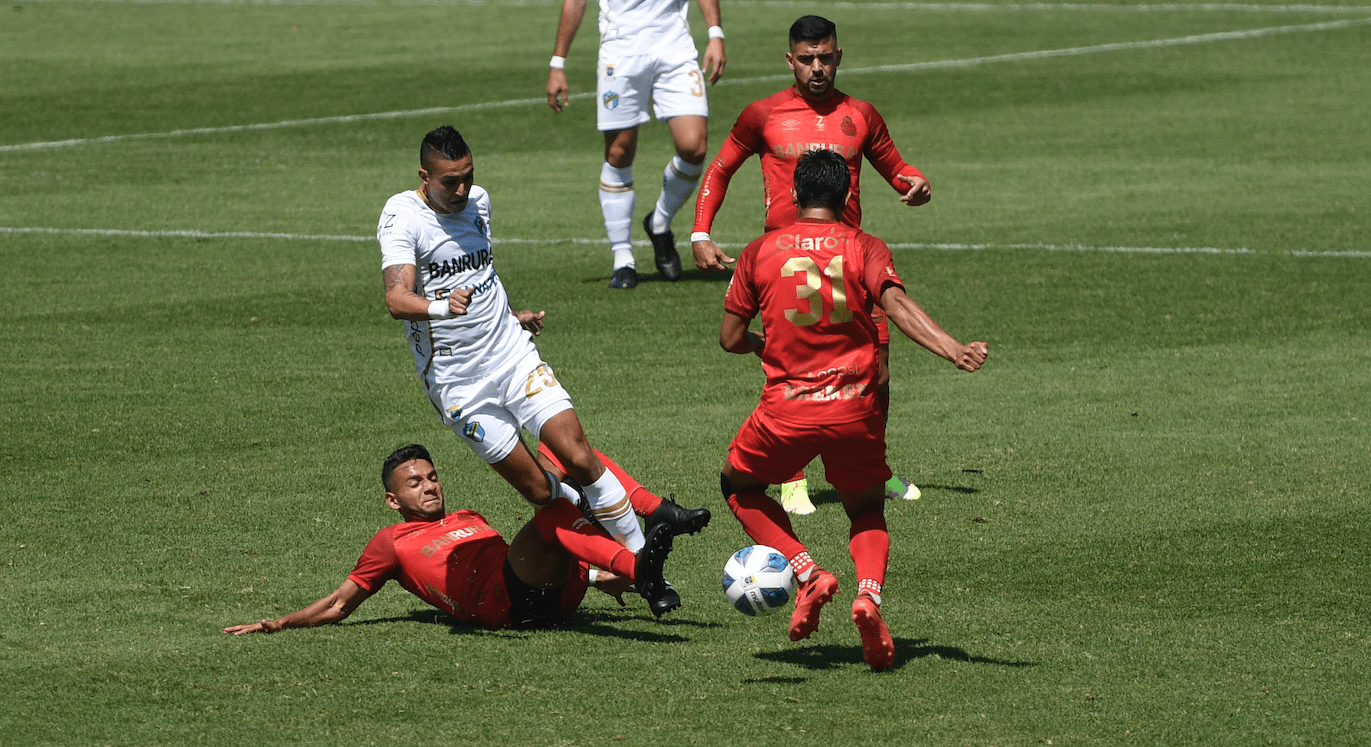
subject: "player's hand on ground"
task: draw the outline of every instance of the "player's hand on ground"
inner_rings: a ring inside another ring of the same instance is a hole
[[[623,595],[634,588],[632,582],[627,578],[608,571],[600,570],[597,574],[595,585],[597,589],[615,598],[621,606],[626,606]]]
[[[692,251],[695,264],[697,268],[704,272],[728,269],[737,259],[726,255],[713,241],[694,241],[692,245]]]
[[[469,288],[461,288],[451,291],[448,298],[449,304],[449,309],[457,316],[466,315],[470,301],[473,294],[473,290]]]
[[[550,68],[546,89],[549,106],[556,112],[562,112],[568,101],[568,85],[564,70],[557,68]]]
[[[533,334],[534,336],[538,336],[543,326],[543,321],[546,311],[533,312],[529,310],[514,311],[514,313],[521,327]]]
[[[988,357],[988,347],[986,343],[978,341],[963,346],[957,351],[952,362],[961,370],[973,372],[979,369]]]
[[[255,623],[231,626],[223,629],[223,633],[239,636],[250,633],[258,632],[265,633],[274,632],[267,626],[268,622],[265,619]]]
[[[710,39],[703,57],[703,70],[710,84],[715,84],[722,77],[726,63],[723,39]]]
[[[926,178],[906,175],[898,175],[897,179],[909,185],[909,189],[900,197],[901,201],[910,206],[918,206],[928,203],[931,199],[931,186]]]

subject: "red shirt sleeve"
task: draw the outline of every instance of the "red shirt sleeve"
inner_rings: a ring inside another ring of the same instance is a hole
[[[901,175],[926,178],[919,170],[902,159],[889,133],[886,123],[875,107],[864,101],[858,101],[859,108],[868,125],[868,142],[865,148],[865,156],[880,175],[901,195],[908,191],[908,184],[895,178]]]
[[[897,285],[903,290],[905,286],[893,265],[893,254],[883,240],[871,235],[861,234],[863,251],[865,255],[862,282],[879,308],[879,298],[887,285]]]
[[[754,102],[742,112],[713,162],[707,168],[700,182],[693,232],[709,232],[715,217],[722,204],[732,177],[746,160],[754,154],[762,152],[765,146],[761,135],[766,117],[760,102]]]
[[[348,578],[368,592],[374,592],[394,576],[399,567],[398,557],[395,550],[393,525],[378,531],[369,542]]]
[[[739,255],[724,301],[725,310],[748,319],[754,319],[760,311],[760,304],[753,277],[755,270],[754,265],[759,246],[765,238],[765,235],[750,243]]]

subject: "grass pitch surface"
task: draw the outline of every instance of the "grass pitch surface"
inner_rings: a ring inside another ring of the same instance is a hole
[[[8,744],[364,743],[581,744],[1361,744],[1368,730],[1367,515],[1371,433],[1371,244],[1371,7],[1354,5],[848,5],[819,9],[838,23],[845,52],[839,87],[880,107],[904,156],[931,177],[934,202],[906,210],[867,172],[864,228],[890,241],[911,293],[956,337],[990,342],[988,367],[966,376],[908,342],[894,344],[890,463],[924,488],[921,501],[887,506],[894,544],[884,610],[898,648],[893,672],[868,674],[846,611],[853,589],[844,518],[816,465],[810,475],[819,511],[795,524],[844,589],[811,642],[786,642],[784,617],[744,619],[725,605],[717,579],[727,555],[748,541],[717,494],[717,466],[762,384],[755,359],[724,355],[715,344],[725,278],[689,272],[680,284],[656,283],[648,248],[638,250],[645,283],[631,293],[612,292],[594,185],[602,146],[584,95],[559,117],[541,103],[556,3],[20,2],[0,10],[0,350],[0,539],[6,571],[0,581],[0,742]],[[419,440],[433,449],[452,507],[476,507],[509,535],[529,516],[512,492],[436,422],[382,301],[373,226],[385,197],[415,184],[417,141],[430,127],[451,122],[474,144],[478,182],[493,193],[498,267],[516,305],[549,311],[539,346],[572,393],[592,441],[655,491],[715,510],[707,531],[678,542],[669,570],[687,605],[663,621],[595,594],[569,629],[528,634],[457,626],[392,585],[338,627],[232,640],[220,628],[295,610],[338,586],[373,531],[392,520],[376,484],[380,458],[398,444]],[[725,2],[729,69],[711,95],[713,151],[745,103],[784,87],[784,30],[808,5]],[[714,236],[737,246],[760,225],[758,173],[752,164],[736,179]],[[650,207],[669,148],[663,127],[645,127],[638,158],[639,216]],[[574,93],[593,91],[594,18],[586,21],[567,66]]]

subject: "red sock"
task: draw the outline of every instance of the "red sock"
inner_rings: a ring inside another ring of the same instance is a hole
[[[851,523],[849,550],[855,566],[856,575],[859,581],[858,594],[869,593],[879,602],[888,564],[890,541],[884,514],[880,512],[871,512],[858,517]]]
[[[574,557],[595,566],[632,579],[636,562],[634,554],[584,518],[579,509],[564,497],[557,497],[547,506],[535,512],[534,523],[543,539],[549,543],[563,547]]]
[[[656,511],[661,504],[662,499],[649,491],[626,472],[615,462],[600,451],[594,451],[606,468],[612,472],[622,485],[628,495],[636,515],[645,517]],[[565,468],[545,444],[540,443],[538,451],[547,458],[560,470],[565,474]]]
[[[815,565],[805,547],[800,541],[794,531],[788,514],[780,504],[763,493],[744,493],[731,495],[728,499],[728,504],[748,535],[757,543],[775,548],[789,560],[797,576],[804,580]]]

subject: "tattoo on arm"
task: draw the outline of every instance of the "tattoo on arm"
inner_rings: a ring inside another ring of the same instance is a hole
[[[387,293],[394,288],[404,286],[406,278],[405,266],[401,265],[394,265],[383,269],[383,274],[384,288]]]

